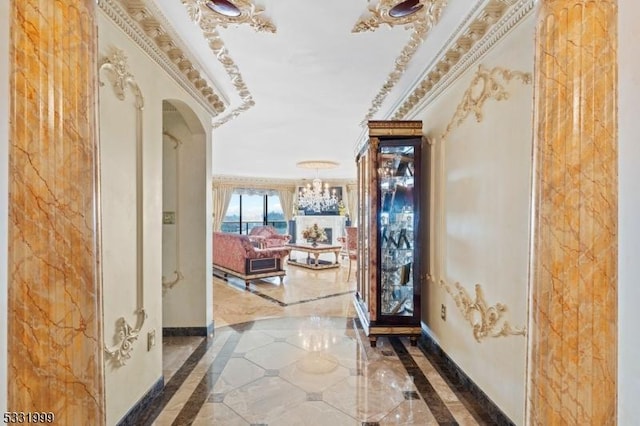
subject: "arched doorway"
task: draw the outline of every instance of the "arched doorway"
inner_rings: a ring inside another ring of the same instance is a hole
[[[163,180],[162,184],[163,206],[162,245],[163,335],[207,335],[213,331],[213,322],[211,258],[211,214],[211,193],[210,189],[211,173],[210,153],[207,149],[207,135],[200,121],[192,109],[180,100],[164,100],[163,105]]]

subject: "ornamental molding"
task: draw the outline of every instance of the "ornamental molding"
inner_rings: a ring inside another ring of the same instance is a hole
[[[479,65],[478,69],[471,82],[446,129],[440,140],[445,140],[451,131],[460,126],[463,121],[471,114],[474,114],[477,122],[480,123],[483,119],[483,108],[486,101],[492,99],[499,101],[508,99],[509,95],[505,87],[506,83],[514,79],[520,80],[523,84],[531,84],[532,78],[532,74],[527,72],[517,71],[513,71],[500,67],[496,67],[490,70],[486,69],[483,65]]]
[[[176,230],[175,235],[175,245],[176,261],[175,266],[176,268],[173,272],[174,278],[171,280],[167,280],[165,276],[161,278],[163,294],[172,289],[177,284],[184,279],[184,275],[180,271],[181,267],[180,246],[180,216],[179,212],[180,208],[180,148],[183,144],[183,141],[176,137],[168,131],[164,130],[163,133],[173,145],[172,147],[175,151],[176,191],[176,203],[175,212],[177,219],[175,223]],[[165,102],[168,106],[163,105],[163,110],[167,111],[171,111],[171,108],[176,109],[169,102]]]
[[[475,299],[472,298],[467,291],[458,281],[453,286],[441,279],[439,285],[451,295],[460,311],[472,327],[473,335],[477,342],[481,343],[484,338],[491,337],[504,337],[512,335],[517,335],[526,336],[526,327],[518,328],[513,328],[505,318],[505,314],[508,310],[506,305],[498,303],[490,307],[485,300],[484,293],[480,284],[475,284]]]
[[[389,11],[397,4],[397,0],[380,0],[375,4],[369,6],[367,11],[354,26],[351,32],[356,33],[377,30],[381,25],[396,26],[404,26],[412,31],[410,38],[395,61],[394,69],[389,74],[385,82],[373,100],[368,112],[360,124],[363,126],[378,112],[386,98],[405,72],[407,67],[417,50],[426,38],[431,29],[438,23],[443,11],[447,5],[447,0],[419,0],[423,7],[417,12],[402,18],[395,18],[389,15]]]
[[[99,0],[98,5],[108,18],[113,22],[141,48],[172,78],[188,93],[209,113],[214,117],[225,111],[227,102],[219,92],[203,78],[204,72],[202,67],[196,64],[195,60],[188,55],[181,42],[159,11],[153,6],[149,6],[142,0]]]
[[[459,36],[451,38],[438,55],[436,60],[427,68],[420,79],[397,106],[392,108],[393,114],[390,119],[410,119],[442,93],[499,41],[532,12],[537,0],[490,0],[482,9],[480,13],[467,25]]]
[[[226,28],[230,25],[234,25],[247,24],[259,32],[263,32],[276,33],[276,27],[270,19],[263,15],[265,8],[254,4],[252,0],[234,0],[233,5],[237,7],[241,14],[236,17],[225,16],[212,10],[206,6],[207,0],[181,0],[186,7],[191,19],[195,22],[202,20],[209,21],[207,25]]]
[[[220,175],[213,177],[213,188],[221,187],[244,188],[270,189],[279,190],[286,190],[297,191],[298,186],[305,185],[300,182],[305,182],[309,179],[284,179],[252,177],[244,177]],[[351,179],[326,179],[331,181],[331,186],[338,186],[355,187],[358,181]]]
[[[244,80],[238,66],[230,55],[217,29],[218,26],[225,27],[232,23],[247,23],[257,31],[276,32],[275,25],[271,31],[269,25],[263,24],[258,25],[253,22],[264,11],[246,0],[233,2],[241,11],[241,15],[237,18],[226,18],[204,6],[204,0],[181,0],[191,20],[199,26],[210,48],[225,69],[241,100],[241,105],[237,107],[227,115],[212,122],[212,128],[217,128],[235,118],[255,105],[255,101]],[[241,22],[232,22],[231,20],[240,18],[246,14],[254,13],[255,17]],[[261,17],[262,22],[271,22]],[[254,11],[249,13],[250,9]]]
[[[113,364],[117,367],[123,366],[130,357],[134,348],[133,344],[137,339],[147,317],[144,305],[144,282],[143,215],[143,117],[144,99],[140,89],[128,67],[127,58],[123,50],[115,48],[109,56],[104,57],[99,60],[99,83],[102,88],[105,84],[100,80],[100,76],[103,71],[107,72],[116,97],[121,101],[126,100],[126,89],[130,88],[135,97],[134,104],[136,111],[136,204],[135,212],[136,220],[136,287],[137,293],[136,326],[132,327],[123,316],[116,321],[115,346],[109,347],[104,343],[104,350]]]

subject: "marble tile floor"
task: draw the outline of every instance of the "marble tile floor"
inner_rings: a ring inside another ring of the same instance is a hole
[[[152,425],[332,425],[469,425],[492,424],[487,412],[467,394],[461,391],[442,374],[437,362],[419,348],[410,346],[408,339],[395,337],[379,339],[377,347],[371,348],[356,319],[351,302],[355,281],[346,281],[346,267],[337,270],[304,272],[292,265],[282,286],[277,280],[254,283],[246,290],[243,281],[214,279],[215,334],[213,338],[191,337],[165,337],[163,344],[165,388],[152,407],[139,418],[137,424]]]

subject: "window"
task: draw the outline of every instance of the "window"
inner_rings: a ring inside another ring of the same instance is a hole
[[[233,194],[228,208],[222,224],[222,231],[233,233],[248,234],[253,227],[265,225],[272,225],[279,233],[283,234],[287,232],[287,224],[285,220],[283,210],[281,206],[279,196],[275,195],[257,195],[245,190]]]

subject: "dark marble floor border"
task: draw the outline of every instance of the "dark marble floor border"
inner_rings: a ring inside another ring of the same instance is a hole
[[[504,426],[516,426],[485,393],[464,372],[444,351],[434,339],[423,329],[421,336],[418,341],[418,346],[433,366],[444,380],[475,419],[481,424],[486,424]]]
[[[162,375],[151,387],[129,411],[125,415],[117,424],[117,426],[134,426],[139,424],[138,419],[145,410],[148,410],[162,391],[164,387],[164,378]]]
[[[414,384],[439,425],[458,425],[456,420],[444,402],[406,348],[401,341],[399,337],[388,337],[390,343],[410,377],[412,377]]]
[[[176,426],[191,425],[195,420],[198,414],[208,397],[235,350],[242,335],[240,332],[231,334],[215,357],[208,369],[171,425]]]
[[[142,413],[136,425],[151,425],[184,383],[194,369],[210,347],[214,339],[210,338],[205,338],[184,363],[165,385],[162,391],[155,400],[153,405]]]
[[[206,327],[163,327],[162,331],[163,333],[163,337],[186,336],[202,336],[204,337],[213,335],[214,329],[214,322],[212,322]]]
[[[216,275],[216,277],[225,281],[229,284],[237,288],[251,293],[264,299],[281,307],[287,307],[316,301],[355,293],[355,290],[351,290],[308,299],[304,299],[297,301],[288,303],[284,302],[262,292],[257,289],[244,286],[244,282],[240,283],[235,282],[233,279],[229,280],[230,277],[223,277]]]

